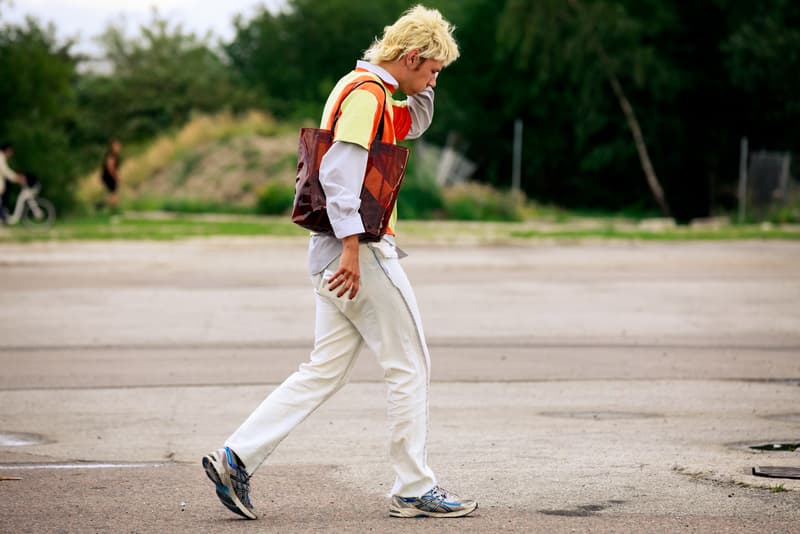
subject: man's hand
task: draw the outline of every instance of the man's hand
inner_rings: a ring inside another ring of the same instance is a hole
[[[354,299],[358,292],[359,288],[360,273],[359,262],[359,242],[357,234],[343,238],[343,251],[340,260],[339,268],[328,281],[330,292],[340,288],[337,297],[341,297],[350,290],[349,299]]]

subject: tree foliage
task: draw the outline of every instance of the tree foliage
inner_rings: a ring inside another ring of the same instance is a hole
[[[591,172],[606,167],[618,151],[632,149],[631,144],[618,134],[605,140],[603,135],[609,128],[620,125],[614,116],[601,112],[598,103],[608,99],[598,97],[611,89],[628,124],[643,171],[654,197],[664,213],[669,214],[662,188],[653,169],[641,127],[625,87],[658,91],[670,69],[652,47],[643,44],[657,17],[651,17],[649,25],[633,16],[620,2],[597,1],[585,3],[575,0],[509,0],[500,22],[500,45],[513,54],[513,64],[522,72],[532,71],[529,75],[546,88],[555,81],[565,86],[576,85],[572,119],[576,156],[582,171]],[[581,79],[573,79],[577,68]]]
[[[290,0],[286,9],[276,14],[264,9],[252,20],[236,20],[236,37],[225,48],[233,66],[247,82],[261,91],[266,106],[279,116],[306,116],[318,114],[331,87],[346,71],[350,70],[375,37],[405,9],[412,5],[411,0],[387,0],[371,2],[352,2],[348,0]]]
[[[172,26],[154,10],[151,22],[140,28],[139,35],[128,38],[123,27],[112,25],[99,37],[110,69],[110,75],[95,74],[84,76],[80,86],[81,99],[88,114],[87,126],[105,134],[135,140],[150,138],[162,131],[185,123],[193,112],[213,112],[227,107],[236,111],[254,103],[246,92],[235,81],[235,75],[209,45],[208,40],[183,30],[180,25]]]
[[[628,122],[609,80],[609,71],[616,77],[634,111],[653,166],[676,216],[683,220],[708,214],[716,207],[729,208],[735,200],[739,138],[746,135],[754,148],[800,151],[800,53],[800,3],[793,0],[676,2],[668,0],[580,0],[580,15],[564,0],[429,0],[456,24],[462,57],[442,74],[437,85],[436,118],[426,137],[442,145],[448,137],[478,165],[477,179],[503,188],[510,183],[513,124],[519,117],[525,124],[522,186],[535,199],[575,208],[655,210]],[[275,13],[263,10],[251,18],[236,20],[234,38],[217,50],[209,41],[170,24],[157,14],[132,37],[114,25],[100,37],[108,63],[107,71],[82,71],[69,43],[58,43],[51,30],[32,20],[21,26],[0,25],[0,136],[19,145],[17,166],[65,177],[58,193],[68,203],[70,178],[99,162],[99,153],[110,135],[126,141],[142,141],[185,122],[193,112],[260,107],[282,117],[317,120],[329,90],[380,33],[415,0],[376,0],[369,2],[288,0],[285,9]],[[601,44],[608,62],[598,61],[597,43]]]
[[[15,154],[12,165],[19,172],[36,175],[48,184],[48,194],[60,207],[68,207],[71,199],[70,183],[77,170],[77,163],[73,155],[70,134],[73,129],[76,110],[74,83],[76,76],[76,61],[70,52],[71,43],[58,45],[53,27],[44,27],[31,18],[22,25],[5,25],[0,28],[0,139],[14,144]]]
[[[211,47],[208,41],[169,23],[154,11],[151,21],[140,29],[138,35],[129,38],[122,27],[111,25],[99,38],[105,52],[106,68],[102,71],[79,72],[77,68],[82,58],[71,52],[72,42],[59,44],[53,27],[45,27],[31,18],[24,25],[0,24],[0,138],[13,143],[15,147],[14,165],[22,171],[38,175],[44,183],[45,193],[62,209],[72,207],[76,178],[94,167],[99,167],[103,151],[110,137],[118,137],[125,143],[145,141],[164,131],[184,124],[194,112],[239,111],[256,105],[251,93],[235,80],[237,75]]]

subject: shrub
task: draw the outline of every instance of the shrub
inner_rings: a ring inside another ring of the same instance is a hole
[[[284,214],[291,208],[294,199],[295,189],[293,185],[277,182],[273,182],[265,186],[260,192],[257,199],[256,210],[259,214],[273,215]]]
[[[403,181],[397,201],[396,209],[399,219],[429,219],[441,214],[444,204],[441,190],[434,179],[414,172],[410,169]]]
[[[250,206],[240,206],[211,199],[206,199],[171,197],[167,198],[155,197],[142,197],[123,201],[123,205],[126,210],[141,211],[161,211],[180,214],[200,214],[204,213],[227,214],[252,214],[255,210]]]
[[[523,210],[525,205],[525,199],[522,193],[517,194],[507,191],[500,191],[485,185],[474,183],[468,183],[447,188],[444,193],[444,206],[446,214],[449,219],[466,220],[519,221],[524,218]]]
[[[47,124],[26,124],[18,122],[12,123],[14,154],[10,164],[13,169],[23,174],[35,175],[40,182],[42,189],[42,196],[52,201],[61,213],[75,207],[75,171],[78,165],[70,146],[68,134]],[[11,188],[14,199],[20,188],[14,186]]]
[[[768,220],[773,223],[778,224],[789,224],[800,223],[800,190],[791,191],[786,200],[779,205],[772,208],[769,214]]]

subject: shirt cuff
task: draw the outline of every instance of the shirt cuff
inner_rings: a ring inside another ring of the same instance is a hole
[[[361,234],[365,232],[362,219],[360,214],[356,214],[337,221],[331,221],[331,225],[333,229],[336,238],[341,239],[352,235]]]

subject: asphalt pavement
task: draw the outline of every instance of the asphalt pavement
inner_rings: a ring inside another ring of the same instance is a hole
[[[362,353],[351,383],[301,425],[252,478],[258,521],[241,521],[221,507],[199,464],[200,456],[221,444],[249,412],[308,356],[313,330],[313,296],[306,271],[304,240],[268,238],[212,239],[165,242],[114,242],[1,244],[0,258],[0,532],[426,532],[800,532],[800,480],[754,477],[752,466],[800,467],[800,451],[759,451],[752,445],[800,443],[800,244],[789,242],[638,243],[634,242],[529,242],[492,246],[402,243],[411,255],[403,261],[419,300],[433,359],[429,459],[443,486],[480,502],[476,515],[460,520],[405,520],[388,518],[387,495],[391,485],[382,373],[369,352]]]

